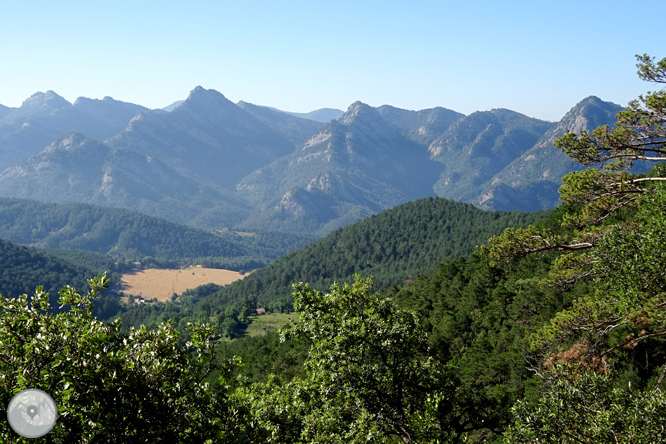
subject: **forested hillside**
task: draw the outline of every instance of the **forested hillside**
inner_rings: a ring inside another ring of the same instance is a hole
[[[0,198],[0,237],[20,244],[44,248],[84,250],[126,259],[146,262],[150,265],[174,266],[198,263],[211,267],[237,270],[258,268],[265,265],[270,261],[313,240],[311,236],[285,233],[259,232],[237,234],[229,230],[211,232],[176,224],[163,219],[148,216],[133,211],[82,204],[52,204],[27,200]]]
[[[51,302],[57,307],[58,293],[64,286],[69,285],[83,292],[88,287],[87,280],[99,274],[106,272],[113,285],[119,285],[122,264],[116,264],[114,260],[97,254],[78,251],[64,252],[53,250],[46,250],[23,247],[0,239],[0,292],[4,297],[15,298],[23,294],[33,294],[37,286],[42,286],[44,290],[51,295]],[[95,315],[105,319],[117,314],[121,308],[118,299],[102,292],[101,298],[95,304]]]
[[[507,227],[525,226],[543,217],[545,213],[499,212],[483,211],[471,205],[439,198],[428,198],[404,204],[333,232],[326,237],[284,256],[243,279],[222,288],[211,286],[185,293],[181,298],[182,307],[137,307],[122,314],[124,325],[152,324],[169,318],[164,310],[170,311],[172,317],[177,311],[179,322],[185,326],[187,319],[215,319],[222,334],[236,336],[247,322],[247,317],[242,313],[250,313],[258,306],[274,311],[291,310],[292,303],[291,292],[293,282],[308,282],[322,291],[334,282],[351,281],[355,273],[374,277],[377,290],[385,290],[432,268],[443,258],[454,259],[468,254],[494,234],[499,234]]]
[[[470,253],[476,246],[481,245],[493,234],[500,233],[508,226],[525,226],[543,217],[544,213],[498,212],[485,212],[470,205],[439,198],[427,198],[404,204],[333,232],[325,238],[284,256],[264,269],[225,289],[224,293],[233,299],[250,294],[256,295],[259,304],[266,304],[278,300],[288,300],[293,282],[309,282],[316,288],[323,290],[335,281],[348,281],[356,274],[374,277],[377,290],[384,290],[393,285],[402,283],[410,277],[426,271],[443,258],[457,258]],[[208,299],[213,306],[215,296]]]
[[[45,291],[55,294],[65,285],[70,285],[81,290],[85,289],[87,276],[95,275],[92,269],[76,269],[72,264],[41,252],[41,251],[12,244],[8,241],[0,240],[0,293],[7,297],[15,297],[25,293],[29,294],[33,292],[38,285],[44,286]]]
[[[524,340],[586,289],[586,283],[573,288],[542,287],[540,283],[554,258],[553,254],[543,257],[527,257],[507,267],[492,266],[487,249],[476,249],[471,255],[457,259],[445,259],[409,281],[383,291],[383,296],[392,296],[399,307],[416,313],[428,337],[429,353],[439,361],[452,363],[447,377],[457,382],[457,397],[449,401],[456,412],[451,414],[449,426],[461,433],[482,429],[505,428],[510,408],[516,400],[524,396],[536,396],[538,382],[524,365],[528,344]],[[220,346],[221,361],[238,355],[246,365],[242,374],[254,381],[266,381],[271,373],[288,380],[297,374],[303,375],[303,360],[307,357],[308,341],[293,340],[281,342],[276,331],[262,337],[242,338]],[[560,208],[537,222],[537,226],[553,230],[569,212],[566,208]],[[375,291],[383,288],[380,284],[373,287]],[[339,282],[353,282],[353,277]]]

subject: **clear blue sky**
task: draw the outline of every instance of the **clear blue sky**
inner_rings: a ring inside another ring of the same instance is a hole
[[[592,94],[621,105],[655,87],[637,79],[634,54],[648,53],[660,59],[666,56],[666,36],[663,25],[666,9],[666,0],[465,1],[287,1],[194,1],[83,1],[27,0],[0,2],[0,104],[14,107],[37,91],[53,90],[72,102],[79,96],[98,98],[107,96],[157,109],[184,98],[197,85],[218,90],[234,102],[241,100],[291,111],[304,112],[323,107],[346,108],[357,99],[374,106],[388,104],[410,110],[441,106],[467,114],[479,110],[507,108],[547,120],[558,120],[579,101]]]

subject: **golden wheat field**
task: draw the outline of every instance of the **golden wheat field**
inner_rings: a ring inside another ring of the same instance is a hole
[[[243,278],[244,276],[237,272],[228,270],[193,267],[186,269],[149,269],[123,274],[122,279],[122,290],[135,294],[140,294],[144,297],[156,298],[161,301],[169,300],[173,292],[180,294],[185,290],[209,283],[224,285]]]

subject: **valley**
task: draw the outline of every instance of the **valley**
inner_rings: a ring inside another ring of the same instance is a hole
[[[559,2],[435,1],[146,1],[136,2],[6,1],[0,13],[0,374],[0,444],[666,444],[666,60],[662,0],[615,3],[600,0]]]
[[[111,100],[68,102],[53,92],[35,94],[18,109],[0,108],[0,367],[4,388],[25,384],[51,387],[59,401],[91,413],[105,430],[132,430],[127,418],[160,412],[126,436],[153,433],[156,438],[175,426],[183,436],[205,436],[225,442],[521,442],[557,442],[561,429],[585,437],[576,442],[608,442],[641,433],[646,423],[666,427],[666,398],[659,387],[666,372],[664,301],[666,174],[663,92],[625,109],[592,96],[579,101],[559,122],[545,122],[504,108],[463,114],[440,107],[416,111],[353,102],[348,109],[296,114],[243,102],[233,103],[217,91],[196,87],[185,100],[166,110],[152,110]],[[648,76],[666,83],[666,59],[656,69],[649,58],[642,61]],[[60,433],[69,437],[81,432],[77,415],[65,415]],[[604,127],[617,116],[619,129]],[[589,441],[587,431],[602,431]]]

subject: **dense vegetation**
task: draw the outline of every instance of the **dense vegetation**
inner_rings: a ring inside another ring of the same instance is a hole
[[[383,293],[373,293],[373,280],[356,275],[352,284],[333,284],[323,293],[300,281],[293,286],[293,304],[300,317],[278,335],[282,345],[274,347],[275,335],[244,342],[255,350],[245,369],[234,359],[215,358],[213,329],[200,324],[189,328],[189,343],[182,347],[172,321],[152,330],[122,331],[118,322],[107,324],[91,319],[91,301],[104,279],[92,281],[92,294],[82,297],[72,288],[61,291],[61,303],[71,306],[71,312],[54,315],[40,288],[32,299],[0,299],[0,396],[6,404],[14,393],[27,387],[49,391],[63,412],[50,437],[51,442],[145,442],[384,443],[388,442],[603,443],[654,443],[666,440],[666,396],[661,388],[666,372],[666,301],[666,166],[658,163],[648,174],[636,175],[625,172],[635,161],[666,161],[666,90],[643,97],[618,114],[617,126],[560,138],[557,145],[580,163],[604,165],[565,176],[561,193],[565,204],[532,226],[509,228],[465,258],[444,260],[434,269]],[[666,61],[639,57],[639,73],[643,79],[666,83]],[[189,296],[200,300],[190,307],[192,319],[211,316],[204,304],[227,293],[206,287]],[[181,317],[174,303],[165,305],[161,315]],[[15,437],[3,420],[0,436],[6,441]],[[276,373],[257,378],[260,372]]]
[[[540,365],[532,368],[546,381],[536,403],[519,402],[514,409],[515,419],[506,436],[515,441],[551,440],[558,430],[561,434],[560,442],[660,442],[664,440],[666,401],[661,386],[666,371],[664,297],[666,293],[665,257],[666,237],[666,145],[666,90],[662,89],[630,102],[626,110],[618,113],[615,127],[602,126],[593,131],[567,135],[557,141],[557,146],[582,165],[603,165],[567,175],[560,190],[563,201],[579,207],[580,211],[562,220],[559,230],[511,229],[492,241],[491,257],[498,263],[523,255],[557,251],[558,255],[550,268],[547,280],[552,285],[565,287],[588,281],[592,287],[529,338],[529,349],[541,355]],[[639,57],[639,76],[645,80],[666,85],[666,58],[658,62],[646,55]],[[644,161],[659,162],[648,174],[638,175],[627,172],[633,165]],[[564,411],[560,406],[573,402],[576,408]]]
[[[0,239],[0,294],[6,297],[17,297],[23,294],[31,294],[37,286],[41,286],[49,293],[53,295],[51,302],[55,304],[58,290],[68,285],[80,291],[87,289],[87,278],[107,271],[111,285],[116,286],[120,284],[120,273],[125,269],[127,265],[102,255],[81,251],[43,250],[16,245]],[[118,314],[122,308],[119,300],[108,292],[104,291],[95,303],[94,315],[103,319],[107,319]]]
[[[217,296],[235,298],[255,294],[260,304],[268,305],[275,301],[288,302],[292,283],[301,281],[310,283],[315,288],[323,290],[335,281],[350,281],[356,273],[374,277],[376,288],[383,290],[394,284],[400,284],[412,276],[426,271],[442,259],[460,257],[470,253],[476,246],[481,245],[492,235],[500,233],[508,226],[524,226],[542,217],[542,213],[498,212],[484,212],[471,205],[439,198],[428,198],[404,204],[333,232],[325,238],[284,256],[264,269],[226,288],[219,294],[212,295],[207,301],[214,303]]]
[[[224,229],[215,233],[180,225],[158,218],[131,211],[84,204],[56,204],[16,199],[0,198],[0,237],[20,244],[55,249],[85,250],[131,260],[145,261],[150,265],[171,267],[199,263],[208,267],[238,270],[260,268],[272,260],[313,240],[310,236],[275,232],[239,233]]]
[[[459,437],[466,436],[489,437],[507,425],[512,404],[525,396],[535,397],[540,383],[525,366],[528,345],[525,339],[559,311],[568,306],[586,288],[583,283],[573,289],[540,287],[539,283],[553,258],[526,257],[512,265],[493,267],[487,251],[482,249],[465,258],[441,261],[434,269],[397,288],[391,287],[383,296],[392,298],[396,310],[402,309],[412,312],[420,319],[430,358],[442,365],[441,383],[456,384],[455,394],[449,394],[447,404],[441,404],[442,421],[446,421],[446,427]],[[265,384],[273,373],[281,381],[290,381],[295,376],[305,377],[304,365],[313,341],[296,337],[280,343],[279,333],[272,332],[261,337],[237,339],[218,348],[220,363],[237,355],[245,364],[241,374],[250,381]],[[567,212],[562,207],[538,224],[542,227],[556,226]],[[341,320],[341,328],[348,323]]]
[[[292,310],[291,285],[295,282],[308,282],[317,290],[324,290],[334,282],[351,281],[355,273],[374,277],[375,288],[385,290],[431,268],[444,258],[457,258],[468,254],[492,235],[501,233],[506,227],[525,226],[544,216],[542,213],[500,212],[482,211],[468,204],[437,198],[427,198],[399,206],[333,232],[326,237],[284,256],[243,279],[222,288],[211,286],[181,294],[182,307],[170,307],[171,311],[179,311],[179,319],[215,320],[221,334],[235,337],[248,321],[245,313],[253,312],[257,305],[276,312]],[[122,314],[124,325],[154,325],[165,320],[164,307],[138,307]]]
[[[582,164],[604,164],[602,168],[566,175],[561,194],[567,205],[533,227],[510,229],[464,260],[444,261],[433,271],[405,285],[391,298],[370,299],[367,284],[359,280],[353,288],[333,286],[325,296],[298,285],[295,294],[301,321],[283,334],[287,341],[294,333],[308,344],[304,374],[281,384],[273,378],[240,391],[251,403],[261,425],[272,432],[273,442],[370,442],[396,438],[404,442],[433,440],[461,442],[662,442],[666,415],[666,399],[661,388],[666,370],[664,299],[666,259],[666,167],[659,163],[648,174],[636,175],[622,171],[641,160],[665,161],[666,92],[662,91],[633,102],[618,117],[617,128],[561,137],[557,145]],[[658,63],[647,57],[639,58],[642,77],[666,82],[666,59]],[[402,335],[408,320],[389,321],[410,311],[420,319],[420,327],[412,326],[413,335]],[[385,365],[394,376],[419,367],[418,377],[385,378]],[[409,393],[426,385],[428,395],[415,398]],[[429,373],[432,361],[439,372]],[[387,303],[397,305],[380,310]]]
[[[102,277],[90,282],[92,291],[82,296],[72,288],[66,288],[60,293],[59,304],[67,306],[70,310],[56,315],[52,314],[48,295],[38,288],[30,304],[25,296],[14,299],[0,298],[0,395],[3,405],[8,405],[11,398],[22,389],[39,387],[52,395],[58,407],[58,425],[41,442],[69,443],[184,442],[204,442],[208,438],[231,437],[217,442],[243,439],[243,425],[233,421],[234,412],[219,389],[215,394],[201,380],[210,359],[210,329],[200,326],[191,328],[191,340],[184,349],[178,345],[176,332],[167,324],[154,331],[139,329],[126,334],[120,333],[118,324],[107,324],[92,318],[92,301],[105,283]],[[27,442],[9,429],[4,418],[0,434],[1,442]],[[228,416],[230,420],[220,420]]]
[[[94,270],[90,268],[79,269],[70,263],[44,253],[38,250],[15,245],[6,241],[0,240],[0,293],[8,297],[16,297],[25,293],[31,294],[38,285],[42,285],[50,292],[56,292],[65,285],[71,285],[78,289],[83,289],[86,285],[86,273],[89,277]]]

